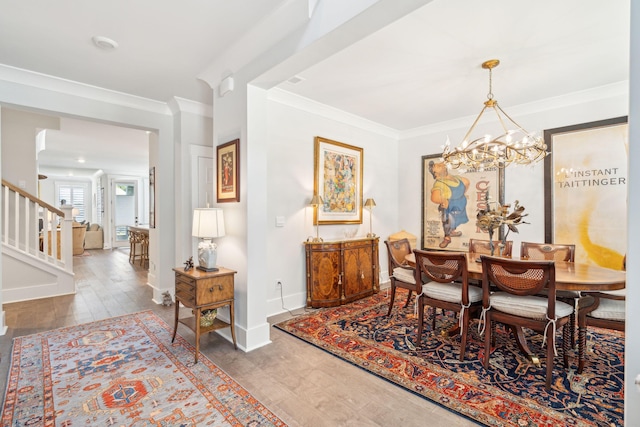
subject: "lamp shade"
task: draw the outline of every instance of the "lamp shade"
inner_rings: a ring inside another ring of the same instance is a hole
[[[367,198],[364,204],[365,207],[370,208],[375,207],[376,205],[375,200],[372,198]]]
[[[194,210],[192,229],[192,236],[207,239],[225,236],[225,231],[223,210],[218,208],[198,208]]]
[[[309,204],[311,206],[318,206],[323,204],[323,200],[322,197],[316,194],[314,194]]]

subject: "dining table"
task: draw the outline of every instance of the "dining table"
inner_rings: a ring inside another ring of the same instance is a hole
[[[624,289],[626,285],[626,271],[606,268],[591,264],[561,261],[555,261],[555,272],[556,290],[564,290],[581,292],[610,291]],[[465,253],[467,259],[468,275],[469,279],[481,281],[483,275],[480,254],[472,253]],[[528,347],[524,333],[521,329],[512,327],[519,349],[534,363],[539,366],[539,359]],[[584,342],[586,335],[586,330],[579,330],[579,363],[585,359],[585,347]],[[406,254],[405,259],[410,266],[415,267],[415,253]]]

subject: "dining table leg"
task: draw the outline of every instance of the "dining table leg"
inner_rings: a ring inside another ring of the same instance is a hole
[[[510,325],[509,326],[513,333],[517,344],[520,350],[532,363],[538,367],[542,366],[541,365],[539,357],[532,352],[529,347],[524,333],[522,327],[518,326]]]

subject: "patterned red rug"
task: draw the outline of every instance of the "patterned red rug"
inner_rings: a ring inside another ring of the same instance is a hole
[[[481,424],[493,426],[623,426],[624,348],[624,333],[599,329],[589,329],[586,369],[580,375],[576,373],[577,364],[576,353],[571,354],[572,367],[565,371],[560,351],[554,362],[554,378],[551,391],[545,391],[545,350],[540,348],[542,337],[531,332],[528,337],[528,343],[533,352],[541,356],[541,368],[531,364],[519,351],[512,337],[501,328],[497,328],[497,345],[491,356],[491,366],[487,371],[482,364],[484,346],[477,329],[477,322],[472,324],[465,362],[459,362],[459,336],[443,337],[438,331],[454,325],[453,317],[438,315],[436,333],[431,333],[431,310],[425,317],[425,331],[422,337],[422,346],[416,346],[417,321],[412,304],[402,309],[407,293],[399,289],[392,315],[387,317],[389,299],[384,292],[341,307],[324,309],[279,323],[276,327],[370,372]],[[562,349],[560,336],[558,348]]]
[[[180,426],[286,426],[282,421],[203,355],[199,356],[199,362],[194,364],[194,347],[178,335],[171,344],[172,329],[150,310],[130,315],[45,332],[14,339],[11,365],[1,420],[2,426]]]

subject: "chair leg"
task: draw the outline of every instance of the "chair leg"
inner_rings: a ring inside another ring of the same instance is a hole
[[[582,373],[585,364],[586,340],[586,325],[580,325],[579,321],[578,334],[578,358],[579,360],[577,373],[580,374]]]
[[[576,336],[575,332],[576,328],[576,318],[575,309],[574,311],[570,316],[569,324],[571,328],[570,331],[570,338],[571,348],[575,348],[576,342]],[[574,304],[574,308],[576,306],[575,302]]]
[[[460,332],[461,334],[460,357],[460,361],[464,361],[466,350],[467,336],[468,330],[469,314],[469,310],[465,310],[462,321],[462,327]]]
[[[417,346],[421,346],[421,336],[423,331],[424,311],[424,304],[423,300],[420,296],[418,299],[418,321],[417,340],[416,344]]]
[[[546,382],[545,384],[546,390],[550,390],[551,386],[553,372],[554,360],[554,343],[553,339],[556,334],[550,333],[547,336],[547,343],[546,341],[547,350]]]
[[[489,368],[489,359],[491,350],[492,330],[492,326],[489,312],[486,316],[486,321],[488,325],[485,329],[484,352],[485,350],[484,357],[484,368],[487,369]]]
[[[437,307],[432,307],[432,332],[435,333],[436,329]]]
[[[563,327],[563,360],[565,369],[568,369],[569,366],[568,355],[570,348],[570,342],[572,342],[571,335],[574,335],[575,329],[573,324],[565,324]]]
[[[408,292],[408,296],[404,306],[405,309],[408,306],[412,296],[412,292],[410,289]]]
[[[388,311],[387,316],[391,316],[390,315],[392,311],[395,299],[396,287],[395,283],[393,279],[391,279],[391,289],[390,302]]]

